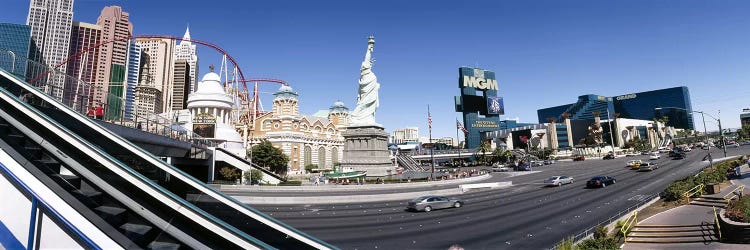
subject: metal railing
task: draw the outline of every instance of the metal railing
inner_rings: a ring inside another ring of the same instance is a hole
[[[719,241],[721,241],[721,237],[722,238],[720,225],[717,212],[716,211],[716,207],[714,206],[712,206],[715,219],[715,224],[717,228],[719,237]]]
[[[595,225],[581,232],[570,238],[574,243],[579,241],[593,234],[597,226],[604,225],[608,225],[614,222],[619,218],[628,213],[637,209],[641,206],[649,202],[660,195],[657,192],[656,194],[652,194],[648,196],[644,199],[638,203],[625,209],[610,217],[607,220],[601,221]],[[550,249],[554,250],[562,241],[560,241],[550,248]],[[568,239],[567,237],[564,239]]]
[[[96,119],[96,115],[91,113],[95,106],[94,96],[96,86],[67,74],[45,64],[23,57],[15,57],[3,56],[10,54],[9,50],[0,49],[0,67],[19,78],[28,84],[42,91],[73,110],[85,116]],[[191,143],[196,148],[217,147],[217,143],[185,129],[176,127],[174,120],[155,113],[137,114],[136,110],[126,111],[125,107],[127,106],[123,97],[112,94],[105,90],[105,98],[109,102],[103,106],[104,112],[101,120],[110,123],[137,129],[157,135]],[[42,102],[33,97],[23,98],[33,104],[43,106],[51,106]],[[31,77],[46,73],[47,74],[33,82],[29,82]],[[124,88],[122,81],[110,85],[110,87],[119,87]],[[20,91],[19,96],[23,96],[26,92]]]
[[[637,225],[637,215],[638,211],[634,211],[625,221],[624,225],[621,227],[620,231],[622,232],[624,241],[627,242],[627,235],[630,230],[636,223]]]
[[[740,185],[722,197],[722,198],[728,202],[737,197],[740,197],[743,193],[745,185]],[[737,191],[739,191],[739,194],[737,194]]]
[[[683,193],[683,197],[687,198],[687,202],[690,203],[690,198],[694,195],[698,193],[703,194],[703,190],[705,186],[704,184],[699,184],[694,187]]]

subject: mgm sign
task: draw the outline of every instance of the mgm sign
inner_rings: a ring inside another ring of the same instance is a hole
[[[468,148],[476,148],[481,142],[480,134],[483,132],[499,130],[500,121],[499,116],[504,114],[504,106],[502,97],[497,96],[499,88],[494,72],[477,68],[461,67],[459,70],[458,86],[461,91],[461,96],[455,96],[456,112],[462,112],[463,124],[467,124],[466,144]]]

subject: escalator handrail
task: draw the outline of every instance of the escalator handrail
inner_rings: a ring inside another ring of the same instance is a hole
[[[173,193],[156,184],[152,181],[105,152],[98,147],[85,140],[45,114],[39,111],[28,104],[22,101],[5,89],[0,88],[0,98],[6,96],[11,99],[10,104],[15,105],[33,120],[41,123],[44,127],[49,128],[55,134],[72,144],[80,144],[77,148],[87,154],[92,156],[91,158],[97,161],[114,173],[125,180],[134,179],[141,182],[136,186],[146,193],[150,194],[159,201],[166,202],[154,195],[159,195],[181,206],[176,209],[169,204],[163,203],[167,206],[173,208],[175,212],[181,213],[185,216],[196,219],[200,218],[214,225],[215,229],[210,230],[223,229],[228,233],[238,238],[243,238],[250,242],[245,245],[253,245],[268,249],[272,249],[273,247],[243,232],[199,208],[195,205],[179,197]],[[47,102],[51,104],[55,104],[55,107],[61,106],[67,109],[69,107],[57,102],[45,94],[40,95],[42,92],[29,85],[16,83],[21,87]],[[0,75],[20,81],[17,77],[7,74],[4,69],[0,69]],[[188,212],[197,216],[191,216],[183,212],[180,208],[187,208]],[[120,174],[115,170],[119,170],[128,174],[130,176],[124,176]],[[98,160],[94,155],[106,160]],[[207,226],[206,224],[200,223],[200,225]],[[101,126],[99,131],[104,130]],[[73,110],[67,110],[75,113]],[[224,238],[228,240],[232,240],[225,237]]]
[[[101,250],[102,248],[90,238],[74,225],[63,216],[52,206],[44,199],[33,190],[22,180],[17,176],[4,164],[0,161],[0,168],[10,179],[10,181],[16,183],[18,187],[24,190],[21,190],[28,194],[39,203],[43,208],[49,212],[53,220],[57,220],[63,224],[63,226],[70,230],[77,237],[87,244],[87,248]]]
[[[59,110],[69,115],[69,117],[77,120],[95,131],[100,132],[102,136],[107,137],[121,146],[155,166],[171,175],[189,184],[194,188],[231,207],[252,218],[257,220],[298,240],[319,249],[335,249],[337,248],[286,224],[270,216],[244,204],[235,199],[220,192],[179,169],[166,163],[152,154],[135,145],[129,141],[116,134],[111,132],[89,118],[84,116],[65,105],[58,102],[14,75],[7,73],[4,69],[0,69],[0,75],[13,79],[15,84],[45,101]],[[124,164],[113,158],[108,154],[101,152],[104,156],[135,176],[145,183],[163,193],[166,193],[174,198],[174,194],[149,180],[136,171],[128,167],[123,167]],[[185,201],[185,205],[197,211],[201,214],[216,220],[223,226],[231,228],[241,235],[245,235],[250,239],[257,241],[255,238],[250,236],[189,203]],[[40,114],[64,130],[70,133],[67,129],[50,119],[45,114]],[[95,146],[91,145],[86,141],[75,135],[74,136],[97,151],[100,150]],[[264,245],[265,243],[258,241]]]

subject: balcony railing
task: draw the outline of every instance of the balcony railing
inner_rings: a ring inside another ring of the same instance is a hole
[[[7,50],[0,49],[0,67],[32,86],[33,86],[79,113],[96,120],[95,106],[100,104],[94,101],[95,85],[69,75],[48,65],[27,58],[16,56],[20,54]],[[201,148],[214,147],[218,144],[214,141],[204,138],[175,124],[174,119],[151,112],[138,111],[126,112],[126,104],[125,95],[117,96],[105,91],[104,99],[107,103],[101,103],[104,111],[102,120],[114,124],[137,129],[157,135],[191,143],[195,147]],[[38,100],[32,96],[23,97],[24,93],[20,93],[22,98],[35,105],[51,107],[50,105]],[[109,87],[122,87],[124,94],[126,82],[117,82],[109,83]]]

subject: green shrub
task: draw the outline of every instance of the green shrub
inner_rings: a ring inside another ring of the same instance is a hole
[[[735,221],[740,222],[750,223],[750,196],[743,196],[738,200],[734,200],[730,202],[726,209],[725,216],[731,220]]]
[[[664,192],[664,199],[667,201],[676,201],[682,199],[682,195],[691,188],[686,181],[680,180],[681,181],[676,181],[669,185],[667,187]]]
[[[583,241],[577,245],[576,244],[576,249],[583,250],[610,250],[619,249],[618,243],[616,239],[612,238],[605,238],[597,239],[591,238]]]
[[[289,181],[281,182],[280,181],[279,186],[301,186],[301,181],[295,180],[287,180]]]
[[[574,238],[570,237],[566,239],[565,239],[556,245],[555,249],[560,250],[573,250],[573,239]]]
[[[594,235],[594,239],[602,239],[607,237],[607,228],[601,225],[599,225],[595,227]]]

